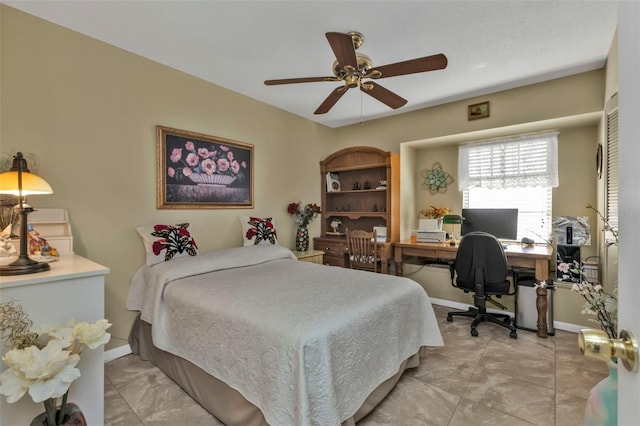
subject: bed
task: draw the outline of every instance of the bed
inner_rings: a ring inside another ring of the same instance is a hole
[[[443,342],[430,301],[422,287],[411,279],[297,261],[291,250],[278,245],[258,245],[220,250],[139,268],[132,280],[126,308],[140,312],[131,332],[130,342],[134,352],[156,364],[207,410],[227,425],[351,425],[371,411],[395,385],[406,368],[415,367],[420,363],[420,354],[427,346],[442,346]]]

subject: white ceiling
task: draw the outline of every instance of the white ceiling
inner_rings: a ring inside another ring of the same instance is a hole
[[[392,1],[174,1],[57,0],[53,1],[3,1],[8,5],[274,106],[331,127],[336,127],[414,110],[600,68],[604,65],[617,26],[617,6],[615,1]],[[378,80],[379,84],[409,100],[404,107],[394,110],[357,90],[349,90],[326,115],[313,115],[314,111],[340,82],[320,82],[266,87],[262,82],[266,79],[330,76],[334,55],[325,37],[328,31],[345,32],[360,31],[366,39],[358,51],[369,55],[375,67],[443,52],[448,58],[448,67],[442,70]]]

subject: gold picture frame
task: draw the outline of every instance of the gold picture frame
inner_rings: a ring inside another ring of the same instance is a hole
[[[468,121],[484,118],[490,117],[490,108],[489,101],[485,101],[477,104],[468,105]]]
[[[157,140],[157,209],[205,209],[254,208],[253,170],[254,158],[254,145],[219,137],[162,126],[156,126]]]

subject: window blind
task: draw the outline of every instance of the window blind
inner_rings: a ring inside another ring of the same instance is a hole
[[[606,163],[607,167],[606,176],[606,217],[610,225],[617,229],[618,227],[619,176],[618,161],[618,98],[616,93],[606,105],[607,115],[607,134]]]
[[[458,166],[458,181],[460,190],[476,187],[490,189],[500,189],[522,187],[545,187],[549,188],[558,186],[558,174],[557,131],[543,133],[468,144],[459,147]]]

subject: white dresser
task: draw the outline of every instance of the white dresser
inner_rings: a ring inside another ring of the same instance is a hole
[[[46,324],[66,323],[71,318],[92,323],[104,317],[104,277],[110,270],[106,267],[74,254],[66,254],[50,264],[50,271],[16,276],[0,276],[0,302],[13,300],[21,305],[35,325]],[[68,402],[75,402],[82,410],[89,425],[100,425],[104,423],[104,365],[103,346],[93,350],[85,349],[77,366],[82,376],[71,384]],[[44,411],[43,403],[34,403],[28,393],[12,405],[6,402],[6,397],[0,394],[0,425],[28,425],[34,417]],[[0,361],[0,371],[4,371],[8,366]],[[2,346],[2,355],[9,349]]]

